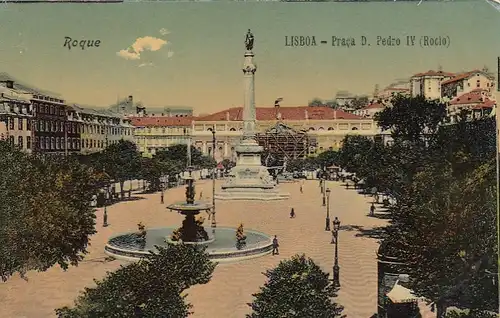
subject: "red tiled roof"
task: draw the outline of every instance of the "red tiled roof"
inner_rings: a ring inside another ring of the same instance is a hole
[[[389,87],[383,90],[386,91],[408,91],[411,89],[405,88]]]
[[[490,99],[482,94],[485,90],[481,89],[476,89],[474,90],[457,97],[451,101],[450,102],[451,105],[458,105],[479,104],[474,107],[475,108],[479,106],[479,108],[486,107],[493,107],[496,103],[495,101]]]
[[[150,126],[180,126],[184,127],[191,126],[194,117],[172,117],[160,116],[156,117],[155,115],[150,117],[132,117],[131,120],[132,125],[137,126],[143,127]]]
[[[468,72],[456,75],[456,76],[448,80],[442,82],[441,85],[442,85],[454,82],[465,79],[469,78],[469,77],[478,73],[483,73],[479,70],[474,70],[469,72]]]
[[[372,103],[374,104],[367,105],[367,106],[363,108],[363,110],[374,109],[383,109],[386,107],[383,104],[379,103]]]
[[[447,76],[449,77],[456,76],[456,74],[447,72],[430,70],[429,71],[422,73],[418,73],[412,76],[413,77],[431,76]]]
[[[307,113],[307,118],[311,120],[351,119],[364,119],[360,116],[359,116],[339,110],[335,110],[329,107],[323,106],[316,107],[306,106],[300,106],[296,107],[281,107],[277,108],[273,107],[257,107],[256,113],[257,120],[275,120],[278,112],[281,114],[281,120],[305,120]],[[231,121],[242,121],[243,107],[235,107],[202,117],[197,118],[196,121],[225,121],[229,119]]]

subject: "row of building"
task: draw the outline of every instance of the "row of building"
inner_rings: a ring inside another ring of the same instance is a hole
[[[141,104],[134,104],[132,95],[106,110],[66,103],[64,100],[17,83],[11,80],[0,80],[0,138],[5,139],[27,151],[92,153],[103,150],[106,146],[122,139],[134,141],[144,156],[152,156],[158,151],[173,145],[190,143],[205,155],[215,156],[217,161],[236,158],[235,148],[243,134],[242,107],[231,108],[211,114],[194,117],[192,109],[184,107],[172,107],[146,110]],[[450,116],[456,115],[463,109],[471,110],[474,116],[488,115],[497,106],[494,97],[495,78],[485,70],[457,73],[450,73],[439,70],[416,74],[407,81],[392,85],[374,93],[366,107],[356,110],[349,109],[349,96],[343,96],[338,109],[323,106],[269,107],[256,107],[257,129],[259,133],[269,132],[278,124],[292,132],[299,132],[306,135],[313,142],[308,142],[305,155],[314,155],[326,150],[335,150],[341,147],[343,138],[349,134],[368,136],[389,134],[380,130],[373,118],[376,113],[389,106],[391,97],[397,94],[416,96],[421,95],[429,99],[438,99],[447,103]]]
[[[397,85],[392,85],[374,93],[366,107],[356,110],[349,109],[350,97],[346,94],[342,94],[338,108],[301,106],[295,107],[258,107],[256,111],[257,121],[257,130],[261,133],[271,130],[277,123],[285,124],[292,130],[305,132],[314,142],[308,144],[307,155],[313,155],[329,149],[334,150],[339,149],[345,136],[351,134],[370,136],[390,134],[381,130],[373,119],[374,115],[390,105],[391,98],[397,94],[416,96],[421,95],[428,99],[438,99],[447,104],[449,116],[452,120],[464,109],[472,111],[472,116],[477,117],[488,115],[497,105],[493,94],[495,87],[495,78],[484,69],[467,72],[451,73],[439,70],[416,74],[407,81],[399,81]],[[176,118],[144,115],[132,118],[132,123],[135,127],[135,138],[140,151],[146,156],[152,156],[159,150],[174,144],[190,142],[206,155],[214,155],[218,161],[235,158],[235,147],[241,138],[242,130],[242,107],[224,110],[207,116]],[[216,142],[214,147],[212,131],[216,131]]]
[[[53,93],[47,93],[16,82],[10,79],[0,78],[0,139],[5,140],[27,152],[60,153],[89,153],[103,150],[108,145],[117,142],[122,139],[134,141],[133,127],[129,118],[119,113],[107,110],[99,110],[68,103]]]

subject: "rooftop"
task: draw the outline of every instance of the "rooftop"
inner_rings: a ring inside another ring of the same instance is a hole
[[[195,117],[179,117],[155,116],[153,117],[132,117],[131,120],[132,125],[140,127],[165,126],[190,127]]]
[[[485,90],[481,89],[476,89],[457,97],[450,101],[450,105],[463,105],[478,104],[473,108],[480,107],[492,107],[497,103],[484,94]]]
[[[439,71],[429,70],[429,71],[421,73],[418,73],[412,76],[413,77],[432,76],[437,76],[452,77],[457,75],[454,73]]]
[[[329,107],[321,106],[316,107],[306,106],[298,106],[294,107],[256,107],[256,116],[258,121],[276,120],[278,112],[281,116],[280,120],[321,120],[344,119],[363,119],[362,117],[340,110],[336,110]],[[243,121],[243,107],[235,107],[195,119],[198,121]]]

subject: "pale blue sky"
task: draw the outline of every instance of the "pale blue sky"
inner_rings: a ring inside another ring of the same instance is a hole
[[[97,4],[92,5],[58,4],[9,5],[0,9],[0,70],[35,86],[60,93],[67,100],[95,106],[113,104],[117,98],[131,94],[147,106],[185,105],[194,107],[198,114],[240,105],[243,99],[242,84],[243,40],[247,29],[251,28],[255,36],[255,57],[258,68],[256,75],[256,102],[258,106],[271,106],[276,97],[284,97],[283,105],[305,105],[312,97],[332,98],[339,89],[359,94],[372,92],[376,83],[382,87],[399,78],[442,66],[444,71],[458,71],[481,68],[485,65],[496,70],[496,57],[500,55],[500,13],[483,1],[449,3],[424,3],[418,7],[415,3],[289,3],[211,2]],[[284,46],[284,37],[291,35],[314,35],[319,39],[330,39],[332,35],[374,38],[378,35],[403,37],[407,35],[447,35],[452,42],[449,48],[391,47],[368,47],[336,48],[329,46],[294,48]],[[137,38],[146,36],[165,39],[169,43],[156,52],[143,51],[140,60],[125,60],[115,53],[130,46]],[[83,50],[62,48],[65,35],[77,39],[100,39],[101,47]],[[171,32],[164,36],[159,33],[163,27]],[[145,63],[153,63],[153,66],[137,67]]]

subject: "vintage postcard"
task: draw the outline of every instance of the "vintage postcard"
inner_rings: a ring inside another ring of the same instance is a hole
[[[114,5],[36,4],[3,3],[0,16],[0,318],[80,317],[219,318],[433,317],[444,318],[498,317],[498,130],[496,124],[500,66],[500,16],[496,0],[482,1],[449,1],[295,4],[281,3],[123,3]]]

